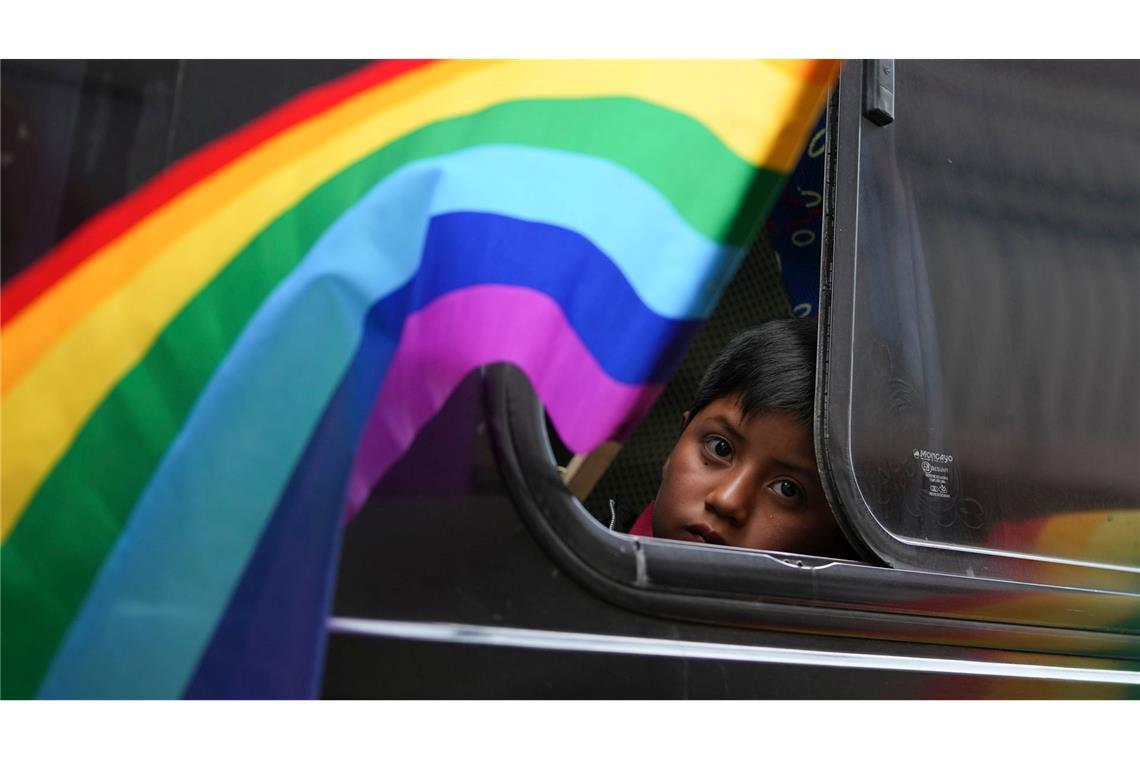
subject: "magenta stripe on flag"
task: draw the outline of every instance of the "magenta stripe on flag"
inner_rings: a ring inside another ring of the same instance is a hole
[[[486,363],[513,362],[528,375],[562,439],[571,449],[584,453],[606,440],[624,440],[638,420],[643,418],[663,388],[661,384],[625,384],[607,375],[569,324],[557,303],[544,293],[517,286],[483,285],[468,287],[439,298],[407,318],[397,349],[370,413],[352,468],[346,498],[349,518],[358,511],[377,482],[412,444],[417,433],[439,410],[460,380],[471,370]]]

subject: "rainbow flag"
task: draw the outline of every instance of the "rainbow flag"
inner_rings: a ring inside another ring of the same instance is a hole
[[[796,160],[839,66],[831,61],[403,61],[380,63],[310,92],[189,157],[89,223],[4,288],[2,295],[2,689],[4,698],[310,696],[317,690],[339,531],[468,371],[486,362],[513,361],[528,373],[563,440],[577,452],[624,438],[643,415],[734,272],[750,235]]]

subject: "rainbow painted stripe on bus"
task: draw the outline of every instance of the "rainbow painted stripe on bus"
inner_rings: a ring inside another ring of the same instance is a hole
[[[792,61],[402,61],[376,64],[310,92],[187,158],[102,214],[5,286],[2,295],[2,573],[3,697],[307,696],[315,692],[339,531],[467,371],[487,362],[514,361],[530,376],[562,438],[577,452],[626,436],[648,409],[738,265],[750,235],[797,159],[839,67],[836,62]]]

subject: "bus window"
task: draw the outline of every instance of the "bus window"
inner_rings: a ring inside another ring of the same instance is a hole
[[[735,334],[761,323],[792,316],[814,320],[818,311],[826,117],[822,114],[801,156],[765,220],[757,220],[757,231],[747,255],[716,307],[693,340],[654,407],[623,446],[574,460],[559,440],[553,426],[548,426],[556,461],[568,468],[564,476],[571,491],[600,522],[624,533],[657,491],[662,478],[662,465],[678,437],[681,417],[692,401],[694,392],[707,367]],[[575,472],[573,468],[578,463],[595,471]]]
[[[880,127],[864,117],[859,66],[845,69],[832,119],[838,135],[832,165],[834,224],[830,249],[830,303],[823,305],[828,341],[821,404],[820,443],[837,498],[854,533],[893,566],[1123,590],[1140,587],[1140,400],[1135,393],[1140,371],[1140,171],[1140,102],[1133,87],[1140,68],[1135,62],[903,62],[895,66],[895,121]]]
[[[775,255],[761,235],[755,242],[714,312],[696,335],[685,356],[649,415],[637,428],[620,453],[583,502],[598,519],[609,520],[611,499],[625,518],[641,510],[659,489],[662,465],[677,438],[681,416],[691,402],[694,391],[706,367],[736,332],[748,326],[767,320],[791,316],[788,299],[781,285]]]

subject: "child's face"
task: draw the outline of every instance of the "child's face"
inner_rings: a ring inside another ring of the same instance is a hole
[[[783,412],[759,414],[742,423],[740,406],[734,398],[722,398],[711,403],[690,420],[666,461],[653,515],[653,536],[665,538],[831,557],[848,557],[849,551],[822,492],[808,425]]]

